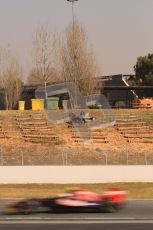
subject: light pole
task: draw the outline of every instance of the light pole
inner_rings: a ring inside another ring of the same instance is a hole
[[[74,2],[79,0],[67,0],[67,1],[72,3],[72,16],[73,26],[73,30],[74,28]]]
[[[72,37],[73,41],[72,40],[73,48],[73,60],[74,72],[76,72],[76,65],[75,61],[76,57],[75,52],[76,54],[75,49],[75,44],[74,46],[75,42],[75,27],[74,29],[75,25],[74,22],[75,24],[74,11],[74,2],[79,0],[66,0],[72,4],[72,35],[73,39]],[[74,100],[77,107],[77,92],[75,92],[75,96]],[[75,85],[76,83],[76,78],[75,80]]]

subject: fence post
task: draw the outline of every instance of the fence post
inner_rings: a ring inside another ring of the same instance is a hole
[[[68,148],[66,146],[64,149],[63,147],[62,155],[63,165],[68,165],[68,152],[67,154]]]
[[[128,153],[127,142],[125,145],[125,149],[126,159],[126,163],[128,166],[128,162],[129,158],[128,160],[129,155],[128,157]]]
[[[3,149],[1,144],[0,146],[0,156],[1,166],[3,166]]]
[[[107,148],[103,149],[103,154],[105,158],[105,165],[109,164],[108,163],[107,154],[107,149],[105,149]]]
[[[105,164],[107,165],[108,164],[107,153],[106,151],[105,153]]]
[[[147,165],[147,155],[145,151],[145,165]]]
[[[64,156],[63,149],[62,151],[62,161],[63,165],[65,165]]]
[[[24,155],[22,149],[21,151],[21,164],[23,167],[24,163]]]
[[[51,165],[51,159],[52,161],[51,152],[50,146],[48,149],[49,155],[49,161],[50,159],[49,165]]]

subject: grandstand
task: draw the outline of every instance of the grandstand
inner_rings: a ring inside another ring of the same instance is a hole
[[[153,143],[153,115],[152,111],[136,110],[114,110],[116,118],[116,123],[114,127],[108,128],[104,128],[96,129],[92,130],[88,129],[88,122],[78,127],[71,124],[66,123],[58,124],[53,123],[46,118],[45,114],[41,111],[0,111],[0,143],[3,141],[10,142],[16,140],[20,143],[26,142],[33,143],[43,144],[68,145],[79,145],[83,142],[85,135],[89,136],[90,131],[91,142],[89,143],[93,146],[106,144],[112,145],[114,139],[119,138],[121,142],[125,143],[125,141],[130,142]],[[91,110],[92,116],[101,116],[101,114],[98,114],[97,110]]]
[[[6,132],[4,130],[2,120],[0,122],[0,139],[2,140],[6,138],[7,136],[6,137]]]
[[[42,111],[0,111],[0,146],[1,144],[0,160],[2,165],[20,165],[24,164],[29,165],[42,165],[49,164],[54,165],[61,164],[59,165],[68,164],[117,164],[139,164],[153,164],[153,110],[135,109],[131,110],[123,109],[118,110],[114,110],[116,117],[116,122],[115,126],[102,129],[95,129],[90,132],[91,141],[84,143],[82,136],[90,134],[86,130],[84,133],[84,127],[77,129],[77,127],[67,123],[57,124],[50,122]],[[98,116],[98,110],[90,110],[92,116]],[[59,109],[59,113],[63,113]]]
[[[109,140],[104,129],[90,130],[86,124],[78,127],[77,129],[76,125],[74,128],[72,125],[68,125],[69,130],[70,128],[71,134],[71,138],[72,138],[74,143],[76,143],[80,144],[84,142],[94,145],[95,144],[101,144],[108,143],[109,141]]]
[[[47,121],[42,113],[38,111],[38,112],[19,113],[15,115],[16,123],[21,133],[23,139],[27,142],[40,143],[44,144],[46,143],[59,144],[60,142],[58,135],[56,134],[57,132],[55,131],[56,129],[53,124],[47,122]]]
[[[150,124],[150,126],[144,121],[143,120],[141,116],[132,111],[129,112],[131,113],[125,113],[125,112],[117,114],[117,119],[115,127],[123,136],[129,142],[149,143],[153,143],[153,128]]]

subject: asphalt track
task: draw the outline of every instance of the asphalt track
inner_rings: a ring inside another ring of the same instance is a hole
[[[48,221],[46,220],[59,221],[78,221],[89,221],[95,221],[111,219],[114,220],[152,220],[153,222],[153,200],[130,200],[124,208],[115,213],[59,213],[61,214],[57,213],[51,214],[53,213],[45,214],[47,213],[42,214],[24,215],[6,215],[0,214],[0,221],[3,220],[31,220],[41,220]],[[0,210],[2,211],[8,200],[0,200]]]
[[[0,214],[0,230],[20,230],[18,229],[27,230],[36,230],[34,229],[41,230],[56,230],[100,230],[100,229],[107,230],[149,230],[153,230],[153,200],[130,200],[127,205],[123,209],[118,212],[114,213],[76,213],[44,214],[22,215],[15,215],[11,216]],[[3,208],[8,201],[9,200],[0,200],[0,210],[2,211]]]
[[[21,224],[4,224],[0,225],[0,229],[3,230],[42,230],[46,229],[44,230],[124,230],[152,230],[153,228],[153,224],[142,224],[120,223],[113,223],[109,224],[104,223],[98,224],[84,224],[81,223],[77,224]]]

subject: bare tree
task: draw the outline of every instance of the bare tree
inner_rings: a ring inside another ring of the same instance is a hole
[[[0,54],[0,85],[4,92],[4,100],[5,108],[8,109],[13,109],[17,104],[18,100],[19,100],[23,89],[22,74],[21,67],[18,62],[18,60],[14,57],[12,55],[9,49],[1,49]]]
[[[43,25],[43,26],[38,27],[33,36],[33,64],[32,69],[28,78],[28,83],[31,84],[44,85],[45,83],[56,82],[54,81],[58,80],[58,73],[54,65],[54,46],[55,38],[54,34],[51,33],[48,27]]]
[[[30,72],[29,76],[28,77],[28,83],[32,85],[43,85],[43,87],[45,83],[53,83],[58,81],[59,79],[59,74],[57,70],[53,68],[51,69],[50,70],[47,75],[48,75],[47,79],[46,77],[43,78],[42,74],[37,68],[33,68]]]
[[[69,25],[66,30],[65,36],[64,38],[60,40],[60,46],[59,44],[60,50],[59,49],[60,58],[61,72],[63,80],[66,81],[74,82],[78,87],[82,93],[84,95],[88,95],[93,93],[97,87],[98,83],[98,76],[100,76],[98,65],[92,48],[89,46],[86,32],[83,26],[81,25],[75,20],[74,23]]]

